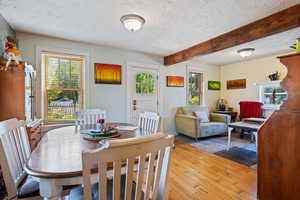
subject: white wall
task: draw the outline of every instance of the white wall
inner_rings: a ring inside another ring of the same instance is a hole
[[[18,32],[17,37],[19,41],[19,45],[23,59],[39,68],[37,52],[44,49],[60,51],[64,53],[68,52],[79,55],[84,55],[88,61],[85,68],[86,73],[85,82],[85,95],[87,98],[85,102],[87,108],[93,108],[98,107],[107,110],[108,121],[117,121],[122,122],[126,121],[126,66],[128,62],[140,63],[147,65],[160,65],[160,82],[161,106],[161,114],[163,121],[163,131],[174,132],[175,128],[174,121],[174,111],[177,106],[182,106],[186,105],[186,87],[180,88],[176,88],[166,87],[166,76],[171,75],[186,76],[186,66],[192,67],[204,72],[206,97],[205,101],[208,106],[214,107],[216,101],[219,97],[220,91],[207,91],[207,80],[220,80],[220,72],[219,67],[215,66],[202,64],[197,61],[190,61],[167,67],[163,66],[163,57],[143,53],[127,50],[90,44],[54,38],[26,33]],[[98,62],[122,65],[122,85],[94,84],[94,63]]]
[[[13,38],[17,37],[15,32],[6,21],[0,13],[0,57],[2,54],[4,49],[3,48],[5,44],[2,44],[6,41],[6,37],[9,36]]]
[[[258,101],[259,99],[258,87],[253,84],[259,82],[269,81],[267,76],[278,71],[280,74],[280,78],[283,79],[286,75],[287,69],[278,61],[280,60],[276,58],[280,55],[274,55],[270,56],[257,59],[226,65],[221,66],[221,72],[220,70],[221,78],[221,97],[227,100],[229,106],[234,108],[234,110],[239,111],[239,101]],[[246,78],[246,89],[240,89],[226,90],[226,80],[242,79]]]
[[[126,62],[134,62],[157,65],[162,65],[162,57],[126,50],[78,42],[54,38],[18,32],[17,37],[19,41],[19,46],[23,59],[39,68],[36,50],[51,49],[55,51],[60,51],[62,53],[69,52],[74,54],[83,55],[87,58],[87,63],[85,67],[86,76],[85,79],[85,103],[87,108],[102,108],[107,110],[107,116],[109,121],[126,121]],[[122,65],[122,85],[96,84],[94,82],[94,63],[96,62],[114,64],[118,64]]]

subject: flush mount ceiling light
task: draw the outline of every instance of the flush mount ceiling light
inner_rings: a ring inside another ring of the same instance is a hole
[[[242,57],[248,57],[252,55],[255,50],[254,48],[243,48],[245,49],[241,49],[236,52]]]
[[[120,20],[123,24],[126,29],[131,32],[135,32],[141,30],[141,29],[145,22],[145,19],[138,15],[133,14],[130,14],[122,16]]]

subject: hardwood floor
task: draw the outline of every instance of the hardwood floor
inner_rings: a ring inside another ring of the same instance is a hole
[[[201,150],[190,145],[181,143],[176,140],[176,147],[172,155],[172,159],[170,168],[169,187],[169,200],[256,200],[257,186],[257,179],[256,170],[239,164],[207,152]]]
[[[193,146],[176,141],[176,146],[172,156],[169,180],[169,200],[256,200],[257,182],[256,170],[253,169],[204,151]]]

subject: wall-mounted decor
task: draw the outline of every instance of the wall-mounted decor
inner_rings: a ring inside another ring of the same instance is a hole
[[[242,89],[246,88],[246,79],[238,79],[236,80],[228,80],[227,83],[227,87],[228,91],[230,89]]]
[[[279,80],[280,76],[279,72],[277,70],[275,73],[268,75],[268,78],[271,80],[269,81],[274,81]]]
[[[184,77],[178,76],[167,76],[167,87],[184,87]]]
[[[121,65],[106,64],[100,63],[96,63],[94,64],[95,68],[95,83],[98,84],[121,84]]]
[[[221,86],[221,82],[219,81],[208,81],[208,90],[220,90]]]

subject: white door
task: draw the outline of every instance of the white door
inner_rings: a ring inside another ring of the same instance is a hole
[[[139,114],[145,112],[154,112],[158,113],[158,70],[152,69],[134,67],[130,67],[128,75],[128,90],[129,98],[128,96],[129,102],[129,122],[133,124],[137,124],[138,122]]]

